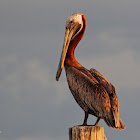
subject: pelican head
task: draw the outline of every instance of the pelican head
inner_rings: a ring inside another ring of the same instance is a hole
[[[56,76],[56,80],[58,81],[62,71],[66,55],[70,42],[70,41],[74,39],[76,35],[80,32],[83,26],[83,21],[82,17],[83,19],[83,14],[76,13],[74,14],[69,17],[68,18],[66,22],[66,29],[64,41],[62,52],[58,68]]]

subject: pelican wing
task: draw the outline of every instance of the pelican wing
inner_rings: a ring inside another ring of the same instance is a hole
[[[105,118],[104,118],[107,124],[110,126],[109,122],[112,121],[113,121],[114,125],[114,128],[119,128],[119,129],[123,128],[124,130],[125,126],[121,120],[120,121],[119,114],[119,102],[116,94],[115,87],[101,74],[96,70],[92,68],[89,70],[93,77],[105,88],[109,96],[110,100],[111,107],[110,114],[112,114],[112,118],[111,116],[110,120],[108,120]]]
[[[101,74],[96,70],[92,68],[89,70],[89,71],[96,80],[105,88],[110,98],[111,103],[111,107],[114,109],[118,109],[119,107],[119,102],[115,91],[115,87]]]
[[[76,101],[84,111],[88,112],[98,117],[104,118],[109,116],[111,107],[110,100],[109,96],[104,86],[100,84],[96,78],[90,73],[90,71],[84,68],[83,67],[79,68],[73,66],[69,66],[66,70],[66,74],[69,87]],[[112,115],[111,116],[112,118]]]

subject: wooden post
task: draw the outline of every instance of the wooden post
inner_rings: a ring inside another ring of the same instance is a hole
[[[107,140],[107,139],[104,133],[104,127],[96,126],[75,126],[71,128],[69,128],[69,140]]]

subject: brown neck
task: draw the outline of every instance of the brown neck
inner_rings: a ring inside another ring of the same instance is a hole
[[[69,45],[69,46],[66,57],[65,62],[67,64],[72,65],[77,67],[81,67],[82,65],[78,63],[78,62],[75,58],[74,53],[75,49],[79,42],[82,38],[84,34],[86,27],[86,19],[84,15],[82,15],[83,25],[83,27],[80,32],[76,35],[74,39],[72,40],[71,41]]]

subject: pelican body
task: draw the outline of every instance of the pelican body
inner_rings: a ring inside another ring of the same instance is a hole
[[[86,27],[86,23],[87,21],[85,15],[77,13],[72,15],[67,19],[66,25],[66,29],[64,43],[60,60],[56,76],[56,80],[58,81],[62,71],[64,65],[65,68],[67,80],[69,87],[70,90],[74,98],[79,105],[84,111],[85,113],[85,117],[82,125],[87,125],[87,121],[88,117],[89,114],[93,115],[97,117],[97,122],[96,120],[95,126],[97,126],[100,119],[104,119],[104,120],[108,126],[117,129],[125,129],[125,125],[124,124],[121,120],[119,116],[119,102],[115,91],[115,87],[102,75],[96,70],[92,68],[89,70],[85,68],[78,62],[77,61],[74,56],[74,51],[77,45],[82,38],[84,34]]]

